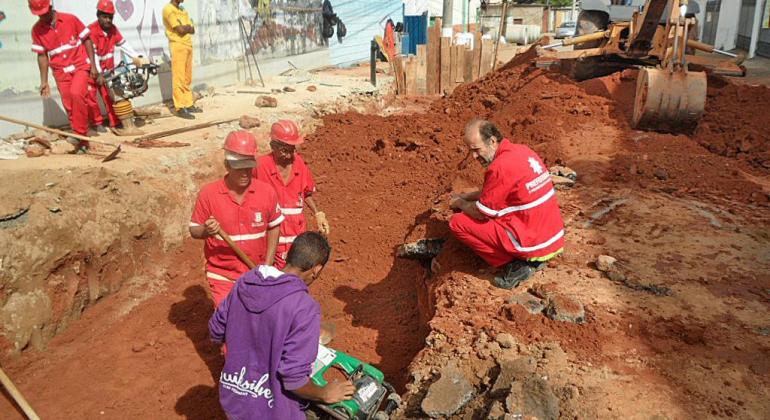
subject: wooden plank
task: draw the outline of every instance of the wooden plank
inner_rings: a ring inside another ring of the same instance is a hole
[[[494,41],[485,39],[482,42],[482,47],[480,65],[480,77],[482,77],[490,71],[492,67],[492,60],[494,45]]]
[[[451,38],[447,37],[442,37],[440,40],[440,66],[439,89],[439,94],[443,94],[448,92],[453,84],[448,82],[451,80],[450,72],[451,66]]]
[[[397,94],[402,95],[406,94],[405,84],[404,61],[404,57],[400,56],[396,56],[394,59],[394,78],[395,76]]]
[[[464,63],[464,82],[471,82],[474,80],[473,75],[474,61],[475,54],[472,49],[466,48],[464,51],[465,56]]]
[[[409,56],[405,63],[405,70],[406,92],[407,95],[416,95],[417,91],[416,79],[417,73],[417,64],[416,57],[412,56]]]
[[[476,31],[474,35],[474,49],[472,77],[472,80],[478,80],[480,73],[480,66],[482,46],[481,31]]]
[[[426,78],[427,62],[427,45],[423,44],[421,45],[417,45],[416,68],[416,91],[418,95],[427,95],[427,82]]]
[[[426,78],[426,86],[427,94],[433,95],[439,93],[440,83],[440,70],[441,66],[440,61],[440,26],[435,24],[428,31],[427,57]]]
[[[457,65],[457,50],[456,46],[452,45],[450,47],[450,57],[449,74],[447,82],[445,88],[446,93],[452,93],[456,85]]]
[[[454,68],[455,72],[455,76],[453,79],[456,85],[464,83],[465,53],[466,47],[463,45],[455,45],[453,47],[455,58],[455,66]]]

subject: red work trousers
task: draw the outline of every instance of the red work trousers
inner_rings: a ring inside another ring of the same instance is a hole
[[[78,69],[71,73],[57,72],[54,75],[60,95],[62,99],[62,103],[67,113],[71,128],[75,133],[86,136],[88,132],[90,107],[89,82],[91,80],[88,68],[84,69]]]
[[[235,284],[235,282],[213,279],[209,277],[207,280],[209,284],[210,290],[215,304],[215,308],[219,306],[221,302],[225,300]]]
[[[90,104],[92,111],[92,121],[97,125],[103,125],[103,118],[101,114],[101,110],[99,106],[97,96],[101,97],[105,107],[108,116],[110,127],[117,127],[120,121],[113,108],[113,102],[108,89],[107,86],[100,86],[93,81],[91,93],[92,100]]]
[[[524,255],[510,252],[505,248],[510,247],[510,241],[504,228],[498,224],[488,219],[483,221],[477,220],[463,213],[456,213],[451,219],[449,225],[450,229],[457,238],[493,267],[499,267],[510,262],[514,259],[527,259]],[[507,245],[504,241],[508,241]]]

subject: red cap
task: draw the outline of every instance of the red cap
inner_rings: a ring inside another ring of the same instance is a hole
[[[272,125],[271,130],[271,140],[276,140],[291,145],[298,145],[303,143],[303,139],[300,135],[299,128],[295,122],[291,120],[279,120]]]
[[[29,0],[28,3],[30,10],[34,15],[39,16],[43,15],[49,12],[52,4],[52,0]]]
[[[226,136],[224,147],[225,150],[236,154],[250,156],[253,158],[256,154],[257,149],[256,140],[253,134],[247,131],[241,130],[231,132]]]
[[[115,7],[112,1],[113,0],[99,0],[98,4],[97,5],[97,10],[104,13],[109,14],[115,14]]]

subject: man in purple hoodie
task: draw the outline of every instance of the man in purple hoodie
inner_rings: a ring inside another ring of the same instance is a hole
[[[282,272],[271,266],[262,265],[246,273],[238,279],[232,291],[219,306],[209,322],[210,334],[215,341],[227,343],[227,353],[219,385],[220,403],[230,420],[264,419],[305,420],[306,400],[318,401],[329,404],[349,399],[356,390],[350,381],[340,382],[333,381],[324,387],[317,386],[310,379],[311,369],[317,355],[320,333],[320,306],[309,294],[308,287],[319,275],[329,258],[331,247],[323,236],[315,232],[304,232],[296,238],[288,253],[286,266]]]

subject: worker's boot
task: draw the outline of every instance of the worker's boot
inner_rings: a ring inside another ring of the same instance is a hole
[[[73,149],[67,153],[72,154],[84,154],[88,152],[89,148],[89,142],[80,140],[73,137],[67,137],[65,140],[73,146]]]
[[[531,277],[536,272],[544,268],[546,264],[545,262],[538,262],[518,260],[513,260],[513,261],[505,265],[501,273],[493,279],[493,284],[497,287],[504,289],[511,289],[516,287]]]
[[[113,133],[118,136],[137,136],[145,134],[145,132],[137,128],[134,122],[133,115],[132,117],[121,119],[121,126],[111,128]]]

